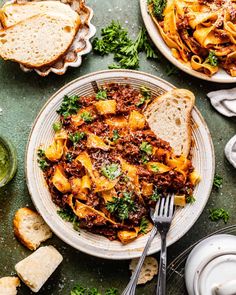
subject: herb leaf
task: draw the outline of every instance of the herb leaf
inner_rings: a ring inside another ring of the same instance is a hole
[[[76,230],[80,229],[79,228],[79,221],[77,217],[71,210],[65,209],[61,209],[57,211],[57,214],[64,220],[68,222],[71,222],[73,224],[73,228]]]
[[[196,200],[193,195],[190,195],[186,197],[186,203],[188,203],[193,204]]]
[[[218,66],[218,58],[213,50],[210,50],[209,53],[208,58],[207,56],[206,62],[207,62],[211,65],[215,67]]]
[[[221,208],[216,208],[218,209],[210,209],[209,212],[209,217],[211,221],[217,221],[221,219],[225,222],[223,223],[227,223],[229,219],[229,214],[225,209]]]
[[[115,288],[110,288],[105,291],[105,295],[118,295],[118,290]]]
[[[120,166],[117,164],[113,163],[109,165],[107,165],[102,167],[101,170],[102,174],[109,179],[113,180],[121,175],[121,173]]]
[[[146,101],[150,100],[151,96],[151,90],[148,88],[144,86],[142,86],[140,87],[141,97],[138,103],[136,103],[136,106],[140,106],[141,105]]]
[[[83,132],[76,132],[73,134],[74,133],[69,134],[68,139],[69,137],[69,140],[73,142],[73,146],[76,146],[80,140],[84,138],[85,137],[85,133]]]
[[[167,76],[175,75],[179,73],[179,71],[176,67],[171,64],[168,64],[166,68],[166,72]]]
[[[45,151],[41,149],[38,149],[37,154],[37,156],[40,158],[37,160],[39,167],[40,167],[42,171],[44,171],[50,166],[48,162],[47,161],[45,154]]]
[[[89,123],[93,121],[93,118],[90,112],[86,111],[85,111],[81,113],[81,118],[85,121],[83,122]]]
[[[56,132],[60,131],[62,127],[62,123],[60,122],[57,122],[53,123],[53,130]]]
[[[131,212],[137,211],[136,210],[137,208],[135,203],[134,202],[131,197],[132,195],[131,193],[125,192],[123,193],[123,197],[113,197],[113,201],[108,201],[106,205],[107,210],[112,213],[115,213],[121,221],[122,220],[128,219],[130,211]]]
[[[216,174],[215,175],[213,183],[214,187],[216,187],[218,189],[222,187],[223,182],[223,178],[220,176]]]
[[[157,18],[158,20],[162,20],[163,18],[163,12],[166,6],[167,2],[167,0],[152,0],[147,2],[149,3],[147,4],[152,4],[153,6],[153,13]]]
[[[104,55],[110,53],[114,53],[114,58],[117,62],[110,65],[109,68],[115,69],[122,68],[126,68],[137,69],[139,66],[139,52],[145,51],[148,58],[156,58],[158,57],[148,39],[146,30],[142,28],[139,32],[137,37],[135,41],[133,41],[129,38],[128,33],[126,29],[122,28],[119,22],[112,21],[112,23],[101,31],[102,39],[95,38],[93,42],[93,50],[101,55]]]
[[[66,158],[67,162],[71,163],[73,159],[72,154],[71,153],[67,153],[66,156]]]
[[[142,142],[139,148],[140,148],[140,150],[144,152],[148,155],[151,155],[152,153],[152,145],[147,142]]]
[[[68,95],[64,96],[62,103],[59,109],[58,111],[57,109],[57,113],[61,115],[65,118],[66,118],[73,114],[76,114],[77,112],[80,108],[79,101],[79,97],[77,95],[67,96]]]
[[[97,288],[85,288],[83,287],[79,284],[78,284],[71,290],[70,295],[101,295],[103,294],[99,292]],[[110,288],[106,290],[104,295],[118,295],[118,290],[115,288]]]
[[[140,224],[140,228],[139,233],[144,234],[148,233],[147,232],[147,228],[149,223],[147,219],[148,218],[142,217]]]
[[[97,92],[96,97],[96,99],[99,100],[106,100],[107,98],[107,91],[103,89],[101,89]]]
[[[159,200],[161,196],[160,193],[159,193],[157,188],[155,188],[153,193],[150,198],[152,201],[158,201]]]
[[[154,172],[159,172],[159,169],[157,164],[152,164],[151,166],[151,170]]]
[[[113,130],[113,138],[112,138],[115,143],[120,137],[118,130]]]

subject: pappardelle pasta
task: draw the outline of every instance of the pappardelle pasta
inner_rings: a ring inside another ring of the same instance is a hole
[[[209,76],[214,75],[221,67],[227,71],[227,73],[234,77],[236,76],[236,0],[172,0],[162,1],[162,7],[159,6],[161,1],[153,0],[149,0],[149,11],[153,19],[156,24],[163,39],[167,45],[171,50],[173,56],[180,61],[188,65],[193,69]]]
[[[93,233],[100,234],[112,240],[119,240],[125,244],[148,232],[153,227],[149,218],[150,207],[154,207],[160,196],[164,196],[169,192],[176,193],[175,204],[184,206],[192,196],[194,187],[199,180],[199,176],[194,169],[190,160],[182,155],[176,156],[168,143],[157,137],[150,129],[142,112],[152,100],[152,96],[149,90],[143,86],[139,91],[134,89],[128,85],[107,84],[95,95],[80,97],[75,95],[65,97],[59,110],[60,120],[53,125],[55,132],[54,141],[44,150],[39,150],[39,163],[44,172],[44,176],[49,188],[53,202],[72,216],[72,220],[78,221],[80,228],[84,228]]]

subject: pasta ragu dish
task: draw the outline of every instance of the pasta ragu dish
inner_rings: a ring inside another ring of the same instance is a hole
[[[156,24],[163,39],[167,45],[171,50],[173,56],[180,61],[191,66],[195,70],[204,73],[209,76],[214,75],[222,67],[232,76],[236,76],[236,0],[158,0],[149,0],[149,10],[153,19]]]
[[[64,218],[93,233],[100,234],[112,240],[118,239],[125,244],[148,232],[152,226],[149,216],[150,207],[154,207],[160,196],[164,196],[169,192],[174,192],[176,196],[175,202],[183,205],[191,200],[194,187],[199,178],[192,165],[191,160],[181,155],[175,156],[169,144],[156,136],[150,129],[142,112],[153,98],[147,87],[141,87],[139,91],[128,85],[107,84],[95,95],[79,97],[75,95],[65,97],[58,112],[61,120],[53,125],[55,133],[53,142],[45,150],[39,149],[39,164],[43,171],[53,202],[60,207],[59,214]]]

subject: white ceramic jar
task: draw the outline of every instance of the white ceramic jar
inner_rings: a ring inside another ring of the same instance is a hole
[[[236,295],[236,236],[225,234],[221,234],[212,236],[202,241],[193,248],[187,260],[185,268],[185,279],[187,290],[190,295]]]

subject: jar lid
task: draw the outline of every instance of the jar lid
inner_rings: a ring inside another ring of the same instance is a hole
[[[200,242],[191,252],[186,263],[185,274],[186,286],[190,295],[236,295],[236,236],[223,234],[221,235],[214,235]]]

